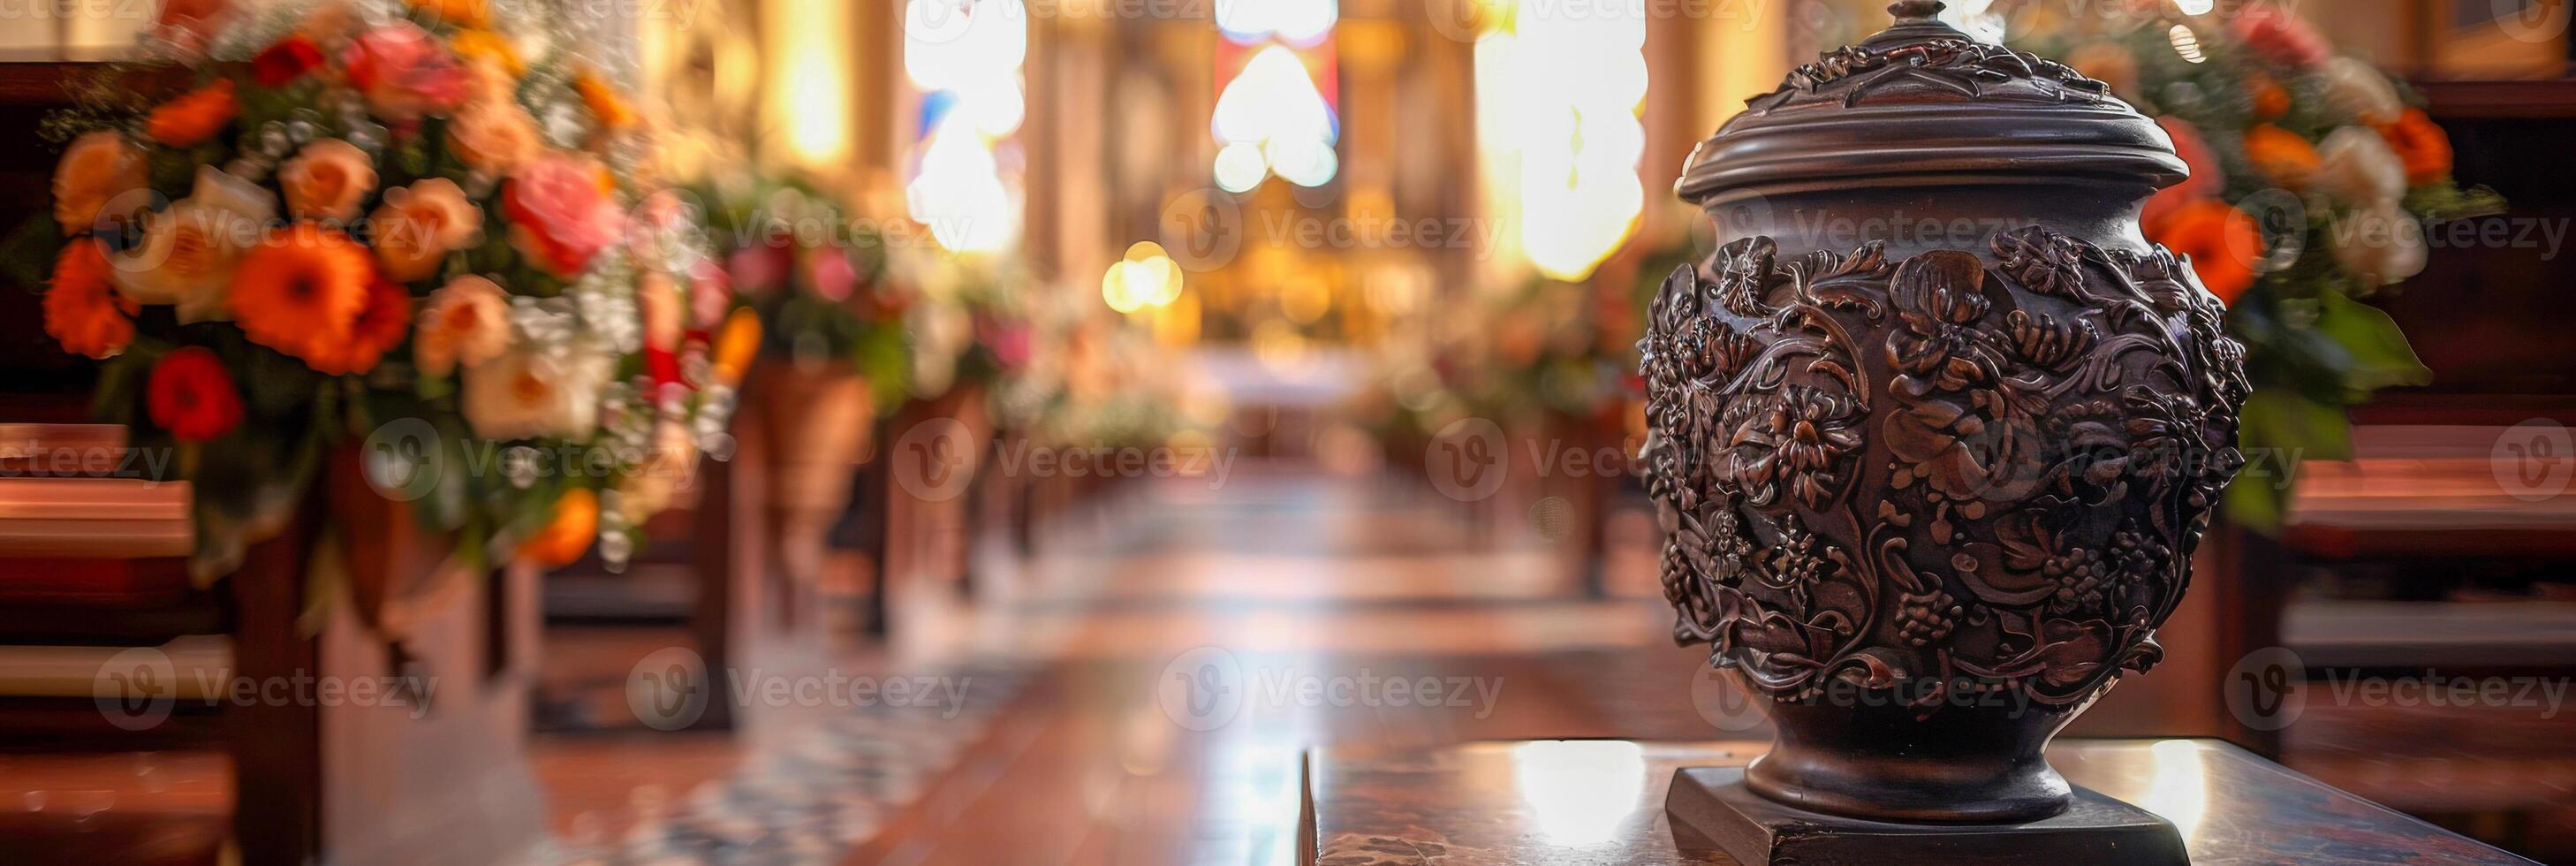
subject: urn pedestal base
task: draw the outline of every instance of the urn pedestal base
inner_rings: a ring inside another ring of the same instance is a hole
[[[1762,797],[1745,786],[1745,770],[1737,767],[1686,767],[1675,772],[1665,803],[1676,844],[1686,850],[1720,849],[1738,863],[1825,866],[1832,864],[1949,863],[2115,866],[2184,866],[2189,862],[2181,835],[2171,823],[2148,811],[2078,786],[2068,810],[2051,817],[2019,823],[1904,823],[1858,819],[1803,810]]]

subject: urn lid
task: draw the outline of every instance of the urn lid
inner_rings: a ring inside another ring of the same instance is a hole
[[[2180,181],[2188,173],[2162,129],[2094,80],[2061,63],[1977,40],[1935,18],[1946,4],[1934,0],[1906,0],[1889,6],[1895,24],[1857,44],[1836,49],[1789,73],[1778,90],[1749,99],[1746,108],[1695,148],[1675,189],[1681,197],[1699,205],[1739,193],[1785,193],[1832,187],[2092,180],[2160,188]]]

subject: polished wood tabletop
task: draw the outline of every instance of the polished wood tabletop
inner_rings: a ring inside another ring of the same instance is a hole
[[[1767,742],[1662,743],[1615,740],[1481,742],[1440,748],[1325,747],[1306,754],[1299,861],[1327,866],[1394,864],[1727,864],[1719,851],[1677,851],[1662,807],[1674,770],[1691,766],[1742,766],[1763,753]],[[2216,740],[2061,740],[2050,749],[2051,762],[2071,781],[2161,814],[2183,831],[2194,864],[2518,864],[2532,862],[2343,792]]]

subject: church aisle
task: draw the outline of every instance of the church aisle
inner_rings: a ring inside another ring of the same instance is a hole
[[[1376,481],[1282,472],[1238,477],[1220,489],[1175,483],[1148,488],[1100,535],[1047,550],[1052,575],[1033,575],[1017,601],[989,614],[1028,634],[1059,636],[1058,661],[1009,707],[961,765],[931,784],[922,800],[890,817],[884,833],[846,858],[850,863],[1294,863],[1299,753],[1317,742],[1422,745],[1500,738],[1631,736],[1701,740],[1718,734],[1689,704],[1696,652],[1671,647],[1665,638],[1669,614],[1656,597],[1585,598],[1545,543],[1519,535],[1479,544],[1456,504],[1429,491]]]

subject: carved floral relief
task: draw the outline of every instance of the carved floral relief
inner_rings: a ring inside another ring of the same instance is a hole
[[[1648,400],[1647,484],[1667,537],[1660,564],[1665,592],[1679,612],[1676,640],[1712,643],[1715,656],[1778,700],[1801,699],[1836,679],[1867,689],[1906,689],[1925,715],[1954,690],[2017,689],[2041,704],[2079,704],[2122,670],[2144,670],[2160,657],[2152,632],[2173,609],[2218,492],[2239,466],[2236,410],[2248,392],[2241,346],[2221,333],[2223,308],[2170,252],[2110,250],[2036,226],[1996,234],[1984,254],[1942,249],[1891,262],[1879,245],[1785,257],[1770,238],[1742,239],[1719,250],[1704,267],[1676,270],[1655,299],[1642,349]]]

